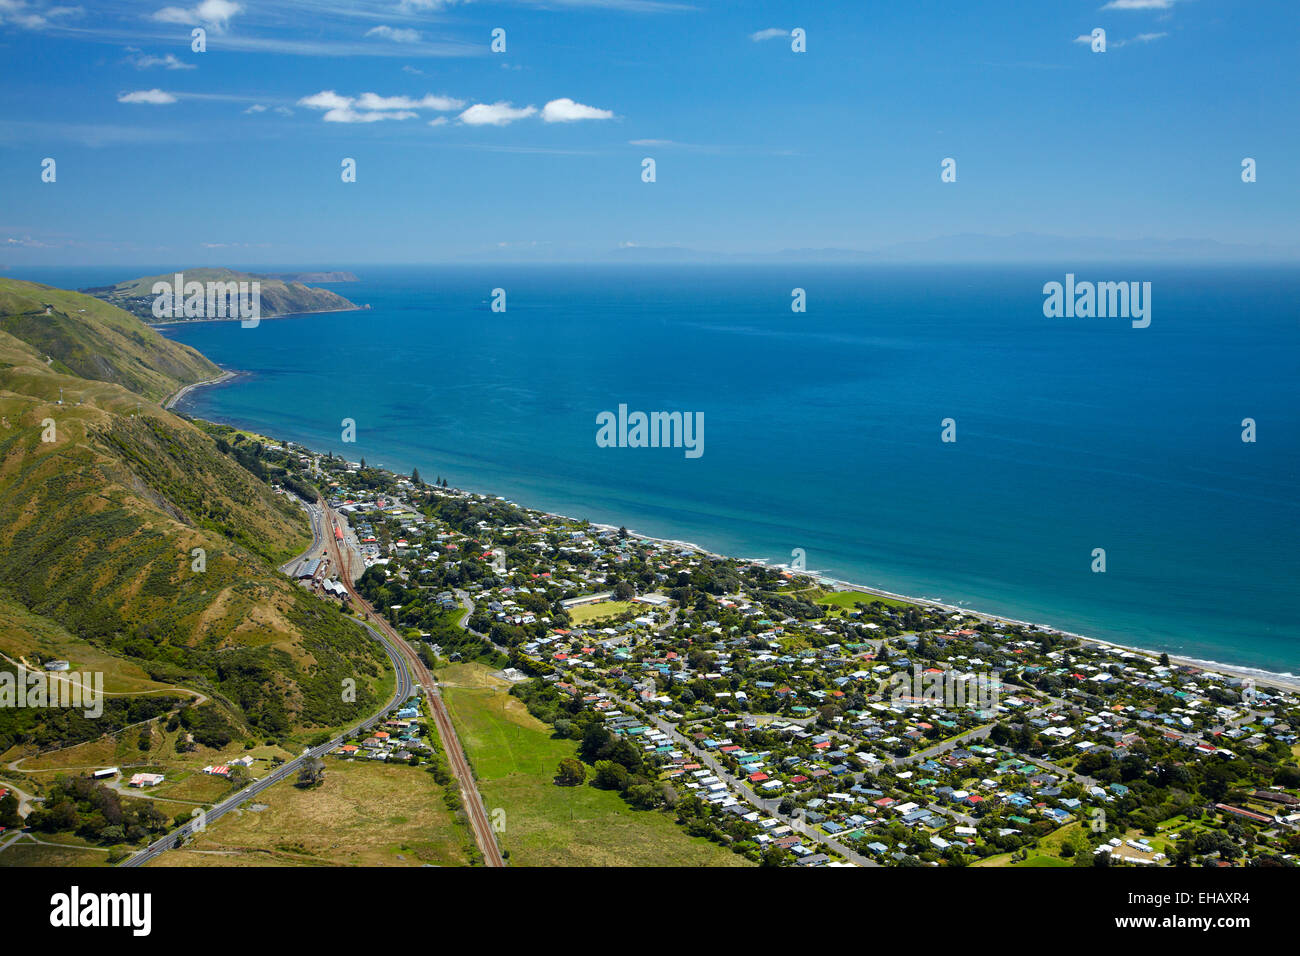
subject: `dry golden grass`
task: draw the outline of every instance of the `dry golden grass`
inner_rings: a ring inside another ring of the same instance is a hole
[[[276,785],[256,798],[268,808],[256,813],[246,807],[217,821],[183,850],[167,852],[150,866],[216,866],[319,865],[372,866],[467,865],[472,841],[468,829],[446,809],[442,790],[424,769],[373,762],[353,762],[327,758],[324,783],[314,790],[301,790],[290,781]]]

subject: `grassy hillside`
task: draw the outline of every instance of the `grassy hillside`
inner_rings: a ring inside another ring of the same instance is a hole
[[[181,385],[211,379],[220,374],[220,369],[195,350],[168,339],[121,310],[94,298],[38,284],[0,277],[0,329],[30,347],[14,356],[48,366],[49,370],[123,386],[127,390],[152,400],[161,400]],[[7,354],[0,361],[13,361]]]
[[[342,724],[376,708],[388,667],[380,649],[336,608],[296,587],[274,568],[311,541],[302,513],[288,498],[245,469],[195,425],[160,408],[156,401],[183,385],[212,377],[218,370],[194,351],[160,337],[132,316],[83,295],[0,279],[0,650],[12,658],[67,656],[75,668],[96,666],[157,685],[190,687],[210,697],[238,734],[283,740],[308,728]],[[46,744],[50,734],[32,735],[0,711],[0,738]],[[342,702],[341,681],[357,680],[357,701]],[[196,547],[206,551],[206,571],[191,569]]]
[[[291,314],[354,309],[353,303],[334,292],[272,277],[220,268],[194,268],[182,270],[185,282],[260,282],[261,317],[272,317]],[[156,281],[174,285],[175,273],[127,280],[113,286],[84,290],[148,322],[158,321],[152,314],[154,297],[152,290]]]

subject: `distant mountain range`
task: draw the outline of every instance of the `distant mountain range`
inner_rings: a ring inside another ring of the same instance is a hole
[[[1031,233],[996,236],[968,233],[890,244],[870,249],[826,248],[797,248],[765,253],[723,253],[673,246],[622,246],[607,253],[609,261],[644,262],[741,262],[948,263],[1006,263],[1108,261],[1215,262],[1294,262],[1300,259],[1300,249],[1274,245],[1225,243],[1210,239],[1117,239],[1097,237],[1069,237]]]
[[[262,278],[281,280],[287,283],[324,283],[357,282],[357,277],[352,272],[344,271],[318,271],[314,272],[288,273],[269,273],[259,274]]]
[[[305,286],[302,281],[329,282],[356,282],[356,276],[349,272],[326,272],[278,274],[245,273],[223,268],[195,268],[176,271],[185,276],[185,282],[258,282],[260,290],[261,318],[298,314],[354,310],[360,307],[333,291]],[[157,322],[152,309],[156,298],[152,290],[156,282],[173,285],[175,273],[124,280],[112,286],[87,288],[80,291],[116,306],[147,322]]]

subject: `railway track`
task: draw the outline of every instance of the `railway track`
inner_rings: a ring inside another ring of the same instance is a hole
[[[338,528],[337,519],[332,509],[322,501],[326,521],[324,536],[338,572],[340,580],[367,621],[387,637],[407,661],[413,674],[424,690],[429,708],[458,784],[474,838],[486,865],[500,868],[505,865],[490,821],[470,767],[434,678],[416,651],[353,587],[350,561],[345,561],[340,542],[335,532]]]

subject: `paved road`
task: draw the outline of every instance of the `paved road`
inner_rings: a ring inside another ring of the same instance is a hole
[[[699,749],[693,740],[680,733],[675,726],[662,718],[647,713],[637,704],[625,698],[618,699],[625,710],[634,711],[676,742],[699,762],[706,766],[735,792],[751,805],[788,825],[811,840],[835,851],[848,861],[863,867],[879,867],[879,863],[858,853],[839,841],[815,829],[799,818],[780,813],[779,806],[781,801],[779,797],[763,798],[750,788],[746,782],[736,777],[709,752]],[[573,683],[597,690],[607,690],[571,672],[567,675]]]
[[[402,655],[385,636],[366,624],[362,624],[367,630],[384,648],[397,674],[397,681],[393,698],[381,712],[368,718],[324,744],[306,751],[303,755],[285,763],[264,777],[206,811],[206,822],[211,823],[275,784],[296,775],[308,760],[317,759],[332,750],[357,731],[370,728],[379,720],[408,700],[412,692],[411,674]],[[194,833],[197,821],[191,821],[161,838],[122,862],[122,866],[140,866],[161,855]]]
[[[313,539],[310,547],[300,554],[284,564],[280,565],[280,572],[292,575],[301,562],[322,550],[324,545],[324,520],[322,508],[318,505],[305,503],[295,495],[293,497],[308,514],[312,529]]]
[[[350,593],[356,609],[381,630],[406,659],[416,678],[426,692],[430,711],[460,790],[464,807],[477,845],[487,866],[500,867],[505,865],[472,771],[441,696],[438,684],[414,648],[354,589],[349,564],[344,564],[342,552],[333,532],[337,519],[329,505],[324,505],[326,541],[340,571],[340,580]]]
[[[202,386],[219,383],[233,376],[233,372],[225,371],[222,375],[212,379],[187,385],[179,389],[171,396],[166,401],[162,407],[167,410],[172,409],[178,401],[186,395],[189,391]]]
[[[26,817],[32,808],[32,803],[43,803],[45,798],[27,793],[16,786],[3,780],[0,780],[0,790],[7,790],[15,795],[19,801],[18,813],[22,817]]]

